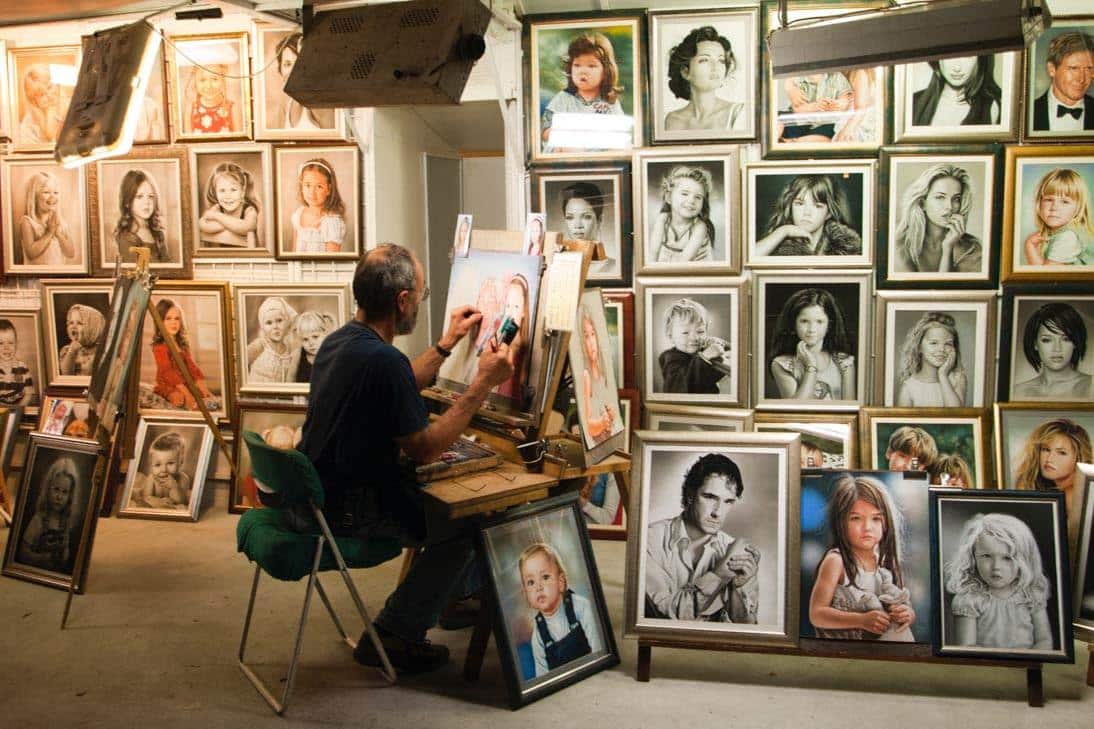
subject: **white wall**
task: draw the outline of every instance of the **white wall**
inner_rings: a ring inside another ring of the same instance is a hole
[[[462,158],[462,211],[473,215],[474,228],[485,229],[506,229],[506,200],[501,191],[505,189],[506,184],[504,156],[487,156],[466,157]]]

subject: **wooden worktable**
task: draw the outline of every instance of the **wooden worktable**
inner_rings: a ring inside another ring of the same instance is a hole
[[[457,519],[487,512],[501,510],[511,506],[546,498],[550,488],[558,484],[558,477],[542,473],[529,473],[522,466],[504,460],[499,466],[486,470],[432,482],[422,490],[439,504],[449,519]]]

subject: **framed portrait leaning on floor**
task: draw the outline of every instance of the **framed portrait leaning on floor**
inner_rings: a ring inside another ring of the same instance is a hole
[[[137,429],[135,445],[136,455],[127,474],[119,515],[176,520],[197,521],[213,443],[213,434],[204,422],[182,422],[167,418],[142,417]]]

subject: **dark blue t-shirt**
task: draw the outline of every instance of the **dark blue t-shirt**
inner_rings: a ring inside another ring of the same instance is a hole
[[[315,464],[328,499],[323,511],[339,515],[346,491],[363,487],[369,511],[382,510],[383,488],[394,485],[400,480],[399,448],[394,439],[415,433],[429,426],[428,413],[419,392],[410,362],[406,356],[363,323],[353,320],[325,337],[315,358],[310,385],[309,403],[301,441],[297,448]]]

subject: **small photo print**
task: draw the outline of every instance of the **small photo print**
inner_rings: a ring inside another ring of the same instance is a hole
[[[542,255],[544,252],[544,243],[546,227],[546,216],[542,213],[528,213],[525,229],[524,242],[522,249],[523,255]]]
[[[460,214],[457,217],[453,242],[454,255],[460,257],[466,257],[470,249],[473,218],[472,214]]]

